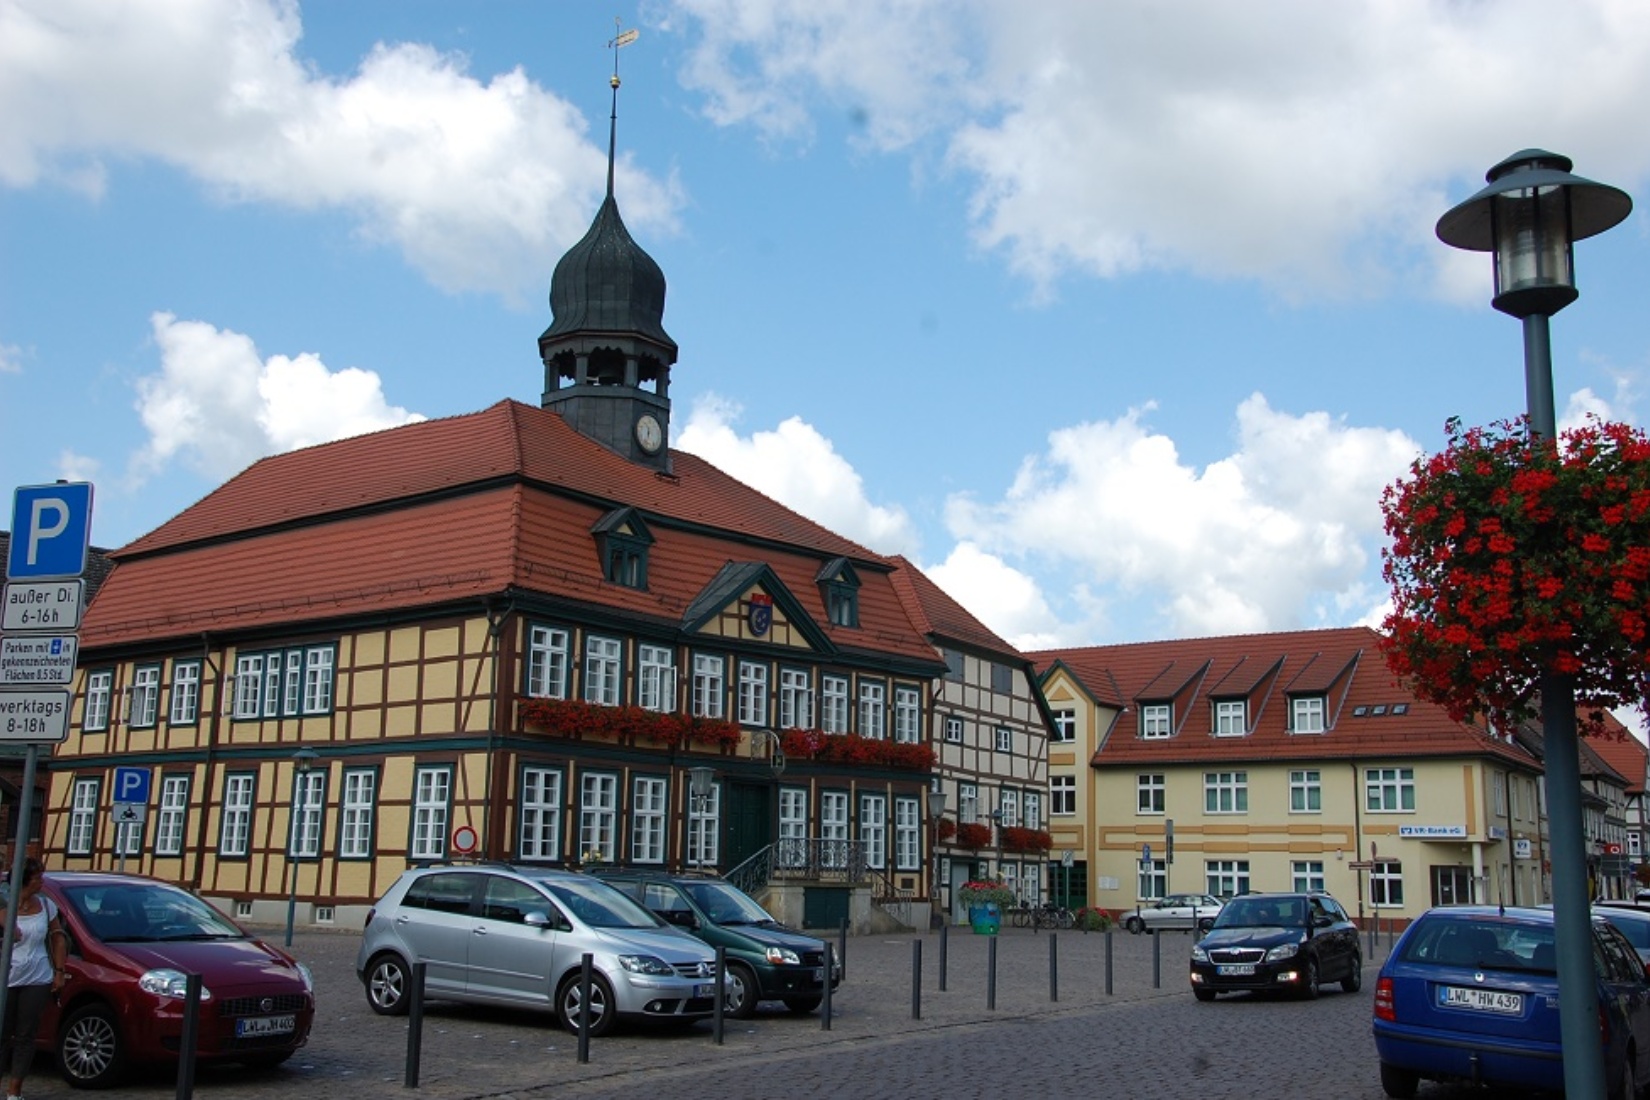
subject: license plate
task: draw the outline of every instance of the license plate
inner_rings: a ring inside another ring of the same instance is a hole
[[[236,1037],[241,1038],[249,1038],[292,1033],[295,1029],[295,1015],[290,1015],[279,1016],[240,1018],[236,1020]]]
[[[823,982],[824,978],[824,970],[823,966],[818,968],[814,968],[812,973],[813,981],[818,982]]]
[[[716,995],[717,987],[715,983],[705,983],[695,985],[694,990],[694,997],[699,998],[712,997]]]
[[[1524,1003],[1523,994],[1474,988],[1443,986],[1439,988],[1439,1004],[1444,1007],[1460,1008],[1504,1014],[1522,1014]]]
[[[1255,972],[1255,964],[1227,964],[1217,966],[1217,973],[1222,976],[1252,976]]]

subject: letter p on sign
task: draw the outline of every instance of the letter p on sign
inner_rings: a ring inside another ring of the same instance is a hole
[[[90,537],[92,487],[90,483],[60,483],[49,485],[20,487],[15,491],[11,540],[7,563],[7,580],[22,580],[78,577],[84,573]]]

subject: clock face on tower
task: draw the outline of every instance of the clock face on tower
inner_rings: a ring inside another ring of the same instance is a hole
[[[641,448],[650,455],[659,451],[663,443],[663,431],[660,423],[653,415],[645,414],[636,421],[635,428],[636,439]]]

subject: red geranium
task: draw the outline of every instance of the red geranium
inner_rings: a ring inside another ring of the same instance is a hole
[[[1514,724],[1539,715],[1538,681],[1546,670],[1573,676],[1582,729],[1601,729],[1600,711],[1650,700],[1650,439],[1630,426],[1592,421],[1553,440],[1533,436],[1524,420],[1464,430],[1452,419],[1446,451],[1413,463],[1410,477],[1388,488],[1381,501],[1392,545],[1383,554],[1394,603],[1383,644],[1390,664],[1423,697],[1441,705],[1458,721],[1486,711]]]

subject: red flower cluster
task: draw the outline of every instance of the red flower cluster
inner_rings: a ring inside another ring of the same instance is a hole
[[[935,827],[939,841],[948,841],[956,835],[958,826],[955,820],[948,818],[941,818]]]
[[[1052,842],[1051,834],[1047,831],[1018,826],[1003,826],[1002,831],[1002,848],[1008,851],[1023,852],[1046,852],[1051,848]]]
[[[956,842],[959,847],[977,849],[987,846],[990,842],[991,834],[989,826],[983,823],[964,823],[957,828]]]
[[[866,738],[854,733],[832,734],[819,730],[789,729],[781,734],[781,748],[787,757],[816,760],[822,762],[871,766],[882,766],[923,771],[931,770],[936,762],[935,753],[927,745]]]
[[[571,700],[532,698],[520,703],[520,718],[523,724],[536,727],[556,737],[593,736],[609,737],[623,742],[648,741],[674,748],[695,745],[713,748],[734,748],[740,743],[742,732],[735,723],[670,713],[662,713],[633,706],[611,707]]]
[[[1599,710],[1626,705],[1644,706],[1650,695],[1650,437],[1626,425],[1593,421],[1554,440],[1533,436],[1524,420],[1464,430],[1452,419],[1446,451],[1413,463],[1410,477],[1388,488],[1381,501],[1392,545],[1384,553],[1384,575],[1392,587],[1394,608],[1385,623],[1384,648],[1393,669],[1459,721],[1484,712],[1515,723],[1539,714],[1538,683],[1544,670],[1573,675],[1576,695],[1583,730],[1600,729]]]

